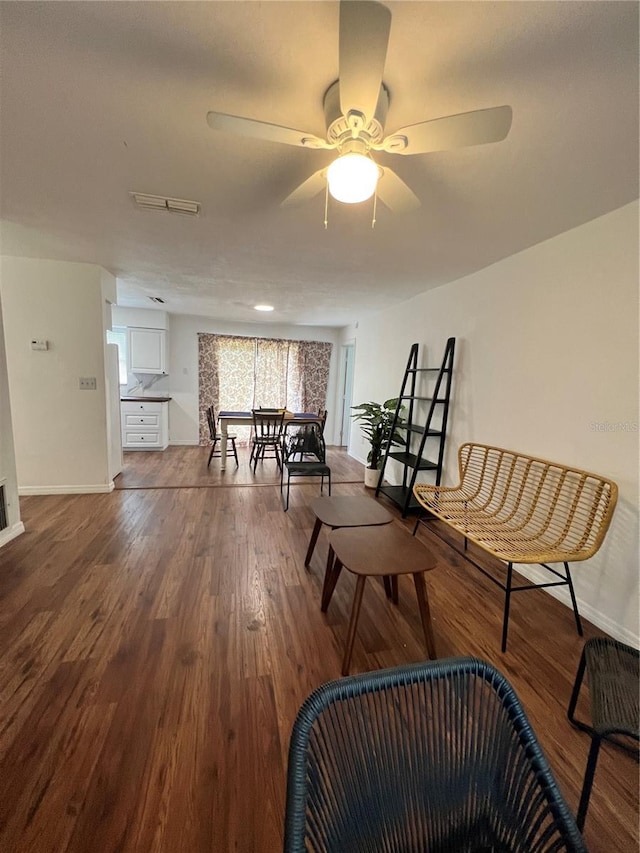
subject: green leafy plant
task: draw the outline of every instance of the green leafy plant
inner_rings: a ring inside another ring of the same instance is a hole
[[[368,467],[378,470],[381,466],[382,457],[390,436],[392,445],[404,444],[405,439],[398,430],[403,419],[399,415],[399,420],[395,431],[391,434],[394,417],[399,398],[387,399],[383,404],[369,402],[351,407],[356,411],[350,417],[363,422],[360,424],[363,435],[369,440],[370,448],[367,458]],[[400,411],[404,410],[405,406],[401,404]]]

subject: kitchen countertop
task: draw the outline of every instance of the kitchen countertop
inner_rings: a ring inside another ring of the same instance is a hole
[[[120,401],[138,402],[168,402],[173,398],[165,396],[121,396]]]

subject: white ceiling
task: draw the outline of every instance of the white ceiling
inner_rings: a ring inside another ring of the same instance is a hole
[[[207,128],[207,110],[233,113],[324,135],[322,96],[338,75],[338,2],[1,2],[0,176],[3,253],[98,263],[118,276],[119,304],[150,307],[149,294],[166,299],[166,310],[240,321],[252,320],[339,326],[422,291],[456,279],[638,198],[638,3],[632,2],[388,2],[393,17],[384,79],[392,97],[385,131],[444,115],[506,104],[513,106],[513,126],[505,142],[416,157],[381,155],[421,198],[418,212],[395,217],[379,204],[376,228],[371,230],[371,205],[330,205],[328,231],[323,228],[324,195],[292,210],[278,205],[303,179],[332,159],[331,153],[229,136]],[[200,218],[135,210],[128,195],[132,190],[200,201]],[[252,305],[269,301],[277,307],[272,315],[255,315]]]

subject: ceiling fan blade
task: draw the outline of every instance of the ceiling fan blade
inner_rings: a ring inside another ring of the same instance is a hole
[[[305,202],[318,194],[326,188],[326,168],[323,168],[312,175],[301,184],[289,195],[281,202],[281,206],[293,206]]]
[[[340,7],[339,50],[339,70],[340,104],[343,115],[347,116],[350,110],[357,110],[365,115],[365,123],[374,117],[381,86],[388,44],[391,20],[391,11],[379,3],[368,0],[341,0]]]
[[[273,124],[236,116],[210,111],[207,115],[207,122],[212,129],[243,136],[303,147],[314,148],[334,148],[334,145],[313,134]]]
[[[506,137],[510,130],[512,119],[512,108],[506,105],[498,107],[467,112],[424,122],[402,128],[389,136],[379,144],[372,147],[390,152],[407,155],[428,153],[500,141]]]
[[[413,192],[401,178],[392,170],[384,166],[382,175],[379,180],[377,186],[377,196],[393,213],[403,213],[412,211],[417,209],[421,206],[421,202]]]

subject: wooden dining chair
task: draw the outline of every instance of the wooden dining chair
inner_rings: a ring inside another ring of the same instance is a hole
[[[222,454],[221,447],[216,451],[217,444],[221,441],[221,436],[217,433],[214,406],[209,406],[206,411],[206,414],[212,445],[208,460],[207,466],[208,468],[213,457],[221,458]],[[227,445],[226,456],[234,456],[237,466],[239,466],[236,444],[236,436],[231,434],[227,434]]]
[[[263,409],[252,409],[254,434],[251,456],[253,462],[253,470],[255,474],[258,460],[268,458],[275,458],[279,469],[282,469],[281,451],[282,447],[282,434],[284,418],[284,411],[270,412]],[[270,456],[266,455],[269,450]]]

